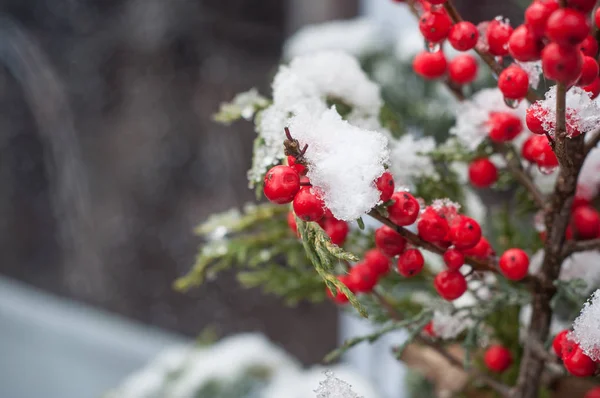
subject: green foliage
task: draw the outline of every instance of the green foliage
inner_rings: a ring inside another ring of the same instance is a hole
[[[208,279],[215,277],[217,273],[234,268],[239,268],[238,279],[245,287],[260,287],[267,293],[283,296],[288,304],[294,304],[304,299],[318,301],[324,298],[322,281],[307,261],[302,244],[288,228],[286,218],[288,209],[284,206],[277,206],[269,204],[246,206],[243,213],[237,210],[233,210],[213,216],[196,229],[196,233],[206,240],[196,259],[196,263],[188,274],[175,282],[176,289],[183,291],[202,284]]]
[[[214,115],[214,120],[219,123],[227,125],[242,118],[249,120],[253,117],[256,112],[266,108],[272,102],[265,97],[261,96],[255,88],[249,90],[249,91],[237,94],[231,102],[222,103],[220,107],[219,112]]]

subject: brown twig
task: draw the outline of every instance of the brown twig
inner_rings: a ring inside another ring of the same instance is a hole
[[[543,208],[545,204],[545,198],[533,181],[523,168],[520,159],[517,154],[512,151],[504,144],[494,144],[494,150],[502,155],[507,165],[507,168],[515,178],[518,181],[527,189],[535,203],[539,208]]]
[[[508,397],[510,390],[509,386],[495,380],[477,369],[466,369],[461,361],[450,353],[442,346],[436,342],[418,335],[415,338],[419,344],[426,345],[435,351],[447,361],[451,365],[462,370],[473,378],[479,380],[504,397]],[[403,317],[385,297],[374,290],[372,294],[379,302],[386,311],[390,317],[396,321],[402,321]]]
[[[563,257],[567,257],[574,253],[578,252],[596,250],[600,250],[600,239],[591,239],[593,240],[579,241],[571,241],[566,244],[563,253]]]

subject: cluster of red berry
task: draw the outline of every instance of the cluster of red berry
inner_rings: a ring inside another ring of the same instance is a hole
[[[568,338],[569,330],[564,330],[555,336],[552,346],[556,356],[562,360],[564,366],[570,374],[579,377],[588,377],[595,374],[598,366],[598,364],[587,355],[584,352],[580,346]]]
[[[458,51],[468,51],[475,47],[479,38],[479,32],[476,26],[470,22],[464,21],[453,24],[447,13],[441,6],[445,1],[419,1],[424,11],[419,20],[419,27],[423,36],[428,43],[429,51],[423,51],[416,56],[413,62],[413,68],[416,73],[426,79],[435,79],[443,77],[447,73],[449,80],[458,85],[469,84],[477,78],[478,66],[476,59],[471,54],[461,54],[448,62],[440,46],[446,39]]]

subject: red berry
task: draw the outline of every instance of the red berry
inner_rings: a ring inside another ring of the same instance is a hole
[[[413,61],[413,69],[416,74],[426,79],[434,79],[442,77],[446,72],[447,66],[447,62],[443,52],[439,51],[431,53],[425,51],[418,54]]]
[[[429,242],[439,242],[445,239],[449,232],[449,225],[447,220],[439,215],[434,209],[430,207],[425,210],[417,224],[418,233],[421,238]]]
[[[420,204],[409,192],[395,192],[390,199],[394,201],[394,203],[387,207],[389,218],[395,225],[404,226],[412,225],[416,220],[420,211]]]
[[[489,159],[485,158],[481,158],[474,161],[469,165],[469,177],[471,184],[477,187],[481,188],[485,188],[490,186],[496,182],[498,178],[498,172],[496,167]]]
[[[514,59],[523,62],[530,62],[539,60],[541,57],[541,52],[544,46],[544,45],[539,36],[538,36],[525,25],[521,25],[514,30],[508,42],[508,46],[510,54]]]
[[[515,65],[513,65],[503,70],[498,79],[498,87],[503,94],[505,98],[519,100],[526,97],[529,86],[529,78],[527,73],[522,69]]]
[[[545,136],[533,135],[527,138],[523,145],[522,150],[522,157],[531,163],[537,163],[536,159],[543,152],[545,147],[548,146],[548,142]]]
[[[559,8],[559,3],[555,0],[551,0],[547,1],[535,1],[525,10],[525,22],[538,37],[544,36],[547,21],[551,14]]]
[[[406,246],[406,241],[401,235],[391,228],[387,226],[382,226],[376,230],[375,235],[375,241],[377,248],[381,250],[385,255],[392,257],[402,253]]]
[[[323,217],[325,213],[323,200],[318,194],[314,193],[311,187],[305,187],[307,186],[301,188],[299,192],[296,195],[293,201],[293,207],[294,211],[298,217],[305,221],[318,221]]]
[[[411,277],[416,275],[422,271],[424,264],[424,259],[422,253],[417,249],[409,249],[400,255],[397,263],[397,267],[398,271],[402,276],[407,277]]]
[[[600,8],[597,8],[594,15],[594,21],[596,26],[599,27],[600,27]]]
[[[553,168],[558,166],[558,160],[545,136],[538,136],[542,139],[540,141],[534,148],[536,152],[534,152],[535,160],[536,164],[540,167],[547,168]]]
[[[297,235],[298,235],[297,226],[295,215],[292,211],[289,211],[287,217],[287,223],[290,229],[293,232]]]
[[[521,119],[511,113],[503,112],[494,112],[490,114],[490,118],[487,123],[489,130],[488,134],[491,140],[495,142],[503,142],[512,140],[518,136],[522,131],[523,127]]]
[[[380,199],[382,202],[386,202],[390,200],[395,189],[395,185],[393,177],[390,173],[386,171],[375,181],[377,189],[380,191]]]
[[[450,239],[455,247],[460,250],[466,250],[475,247],[482,237],[481,227],[477,221],[467,216],[461,215],[456,222],[455,220],[450,229]]]
[[[581,44],[579,48],[582,53],[587,56],[591,57],[596,58],[596,57],[598,53],[598,43],[596,39],[592,35],[588,35]]]
[[[591,99],[595,99],[600,93],[600,78],[596,78],[592,83],[588,85],[583,87],[583,88],[586,92],[591,93]]]
[[[487,367],[492,371],[497,373],[501,373],[508,369],[511,365],[513,360],[511,352],[505,347],[500,345],[493,345],[488,348],[485,353],[484,360]]]
[[[349,232],[349,227],[347,222],[331,217],[324,220],[323,228],[326,234],[329,236],[332,243],[339,246],[343,245]]]
[[[566,351],[563,349],[563,363],[568,372],[577,377],[588,377],[595,374],[597,365],[590,357],[586,355],[578,344],[573,343],[573,346]],[[563,344],[564,348],[567,344]]]
[[[564,342],[566,337],[569,332],[568,330],[564,330],[560,332],[554,337],[552,344],[553,349],[557,357],[561,358],[562,356],[563,342]]]
[[[489,48],[489,52],[493,55],[499,56],[503,56],[508,54],[508,42],[513,31],[513,28],[506,22],[494,19],[490,22],[487,29],[486,33],[486,37]]]
[[[443,4],[448,0],[428,0],[429,3],[433,5],[439,5]]]
[[[577,238],[583,240],[596,238],[600,230],[600,215],[593,207],[584,205],[576,208],[572,211],[571,223]]]
[[[577,49],[573,47],[569,47],[561,46],[556,43],[549,43],[542,52],[542,66],[544,74],[547,78],[569,85],[575,83],[581,74],[583,59],[582,53]]]
[[[295,170],[300,174],[298,175],[302,175],[306,174],[307,170],[306,166],[297,162],[295,157],[293,156],[287,156],[287,160],[288,166],[292,167]]]
[[[541,108],[541,107],[538,103],[534,103],[527,109],[526,116],[526,124],[528,128],[532,133],[541,135],[545,134],[545,129],[543,125],[543,121],[541,117],[547,115],[547,111]]]
[[[546,36],[552,41],[562,46],[575,46],[581,43],[590,33],[590,28],[585,15],[575,10],[567,8],[562,8],[553,12],[547,21],[546,28]]]
[[[434,282],[434,286],[439,295],[446,300],[451,301],[460,297],[467,291],[467,283],[465,278],[459,271],[445,270],[436,275]]]
[[[600,398],[600,387],[595,387],[588,391],[584,397],[585,398]]]
[[[599,67],[597,61],[593,58],[589,56],[584,56],[583,59],[582,70],[581,75],[576,85],[582,86],[586,86],[594,82],[595,79],[598,78],[599,71]]]
[[[373,249],[366,252],[364,256],[364,263],[368,266],[378,275],[384,275],[388,273],[390,268],[390,259],[381,251],[377,249]]]
[[[486,238],[482,236],[478,243],[473,248],[462,251],[466,255],[484,259],[489,257],[495,254],[495,252]]]
[[[367,293],[371,291],[377,283],[378,275],[367,265],[363,263],[359,263],[350,269],[350,273],[348,277],[348,282],[353,288],[356,292]]]
[[[348,302],[348,299],[346,295],[338,288],[336,289],[336,293],[335,297],[327,286],[326,289],[326,293],[328,297],[332,299],[335,303],[340,304],[344,304]],[[338,280],[347,286],[348,278],[346,275],[341,275],[343,276],[338,276]]]
[[[467,51],[475,47],[477,43],[479,37],[479,33],[477,27],[473,23],[465,21],[461,21],[452,26],[448,36],[448,40],[454,49],[461,51]]]
[[[440,42],[447,37],[452,26],[452,21],[446,12],[442,10],[443,11],[428,11],[422,14],[419,20],[419,28],[422,34],[427,41],[434,43]]]
[[[434,338],[436,335],[433,326],[433,322],[431,321],[423,328],[423,332],[430,337]]]
[[[581,12],[582,13],[586,14],[592,11],[596,3],[596,0],[567,0],[567,7],[575,9]]]
[[[456,271],[464,264],[464,254],[459,251],[455,249],[449,249],[443,254],[443,259],[448,269]]]
[[[264,180],[264,194],[272,203],[282,204],[291,202],[294,198],[300,189],[300,178],[297,171],[288,166],[279,165],[272,168],[266,173]]]
[[[468,54],[461,54],[454,58],[448,65],[448,72],[450,80],[460,85],[471,83],[477,76],[478,64],[474,57]]]
[[[508,279],[516,281],[523,279],[528,274],[529,264],[529,259],[526,253],[522,249],[514,248],[504,252],[500,258],[499,264],[502,274]]]

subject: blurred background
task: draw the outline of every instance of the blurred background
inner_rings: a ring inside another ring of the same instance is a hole
[[[79,368],[79,384],[60,398],[88,398],[115,383],[167,343],[192,338],[209,326],[222,336],[244,331],[261,331],[305,364],[316,363],[338,343],[340,321],[333,306],[303,304],[291,309],[259,292],[241,289],[232,276],[220,278],[187,295],[173,292],[172,281],[191,267],[198,243],[191,229],[211,214],[253,200],[253,192],[247,189],[246,171],[251,163],[252,125],[240,123],[228,128],[215,124],[211,116],[222,102],[253,87],[269,95],[269,81],[277,66],[286,37],[308,24],[368,15],[393,28],[414,28],[411,16],[386,0],[29,0],[0,0],[0,274],[0,396],[10,398],[37,398],[23,374],[33,368],[55,378]],[[518,7],[519,2],[473,1],[455,1],[468,19],[481,20]]]

